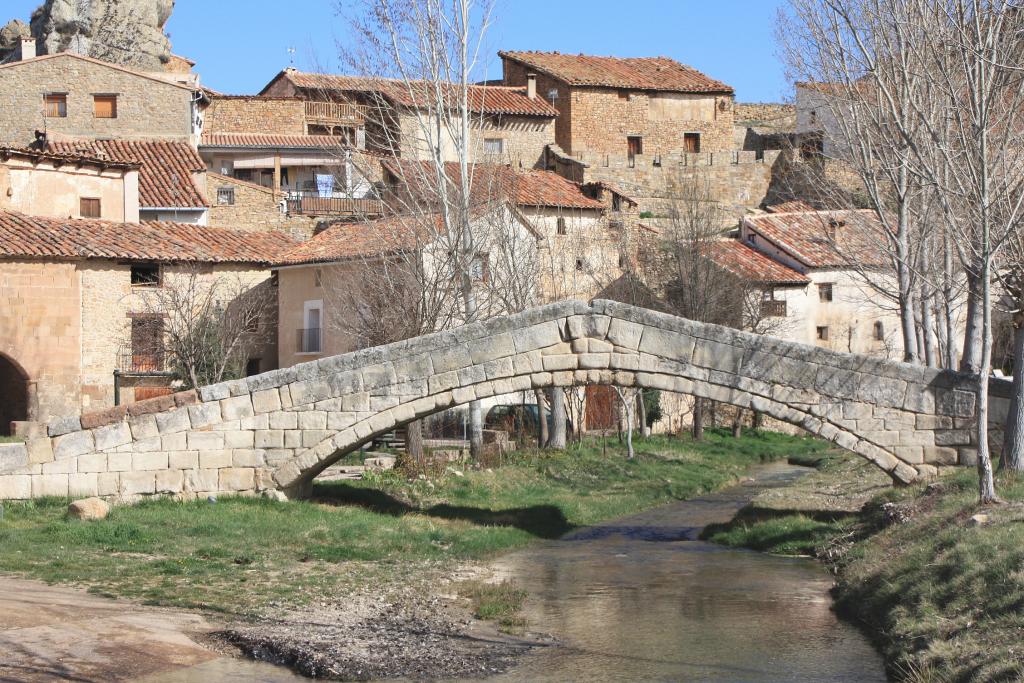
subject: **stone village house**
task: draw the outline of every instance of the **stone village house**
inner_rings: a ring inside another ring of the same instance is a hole
[[[348,143],[358,148],[409,159],[427,159],[425,130],[436,124],[426,83],[409,83],[389,79],[308,73],[287,69],[278,74],[260,93],[265,96],[298,97],[304,101],[309,122],[308,129],[340,135]],[[545,145],[554,142],[556,109],[538,95],[535,88],[524,83],[511,86],[489,85],[470,85],[468,91],[469,107],[473,115],[468,148],[471,162],[483,161],[512,164],[522,168],[539,167]],[[442,133],[440,144],[444,161],[457,161],[456,145]],[[456,100],[458,94],[454,84],[451,88],[452,101]]]
[[[8,434],[12,422],[37,422],[114,406],[114,371],[162,371],[161,320],[141,304],[141,291],[171,285],[196,270],[203,282],[226,277],[256,288],[270,279],[267,264],[296,243],[278,232],[251,233],[166,222],[128,223],[89,219],[46,218],[2,209],[0,213],[0,396],[0,434]],[[167,377],[125,382],[120,397],[124,403],[167,392]],[[262,332],[269,341],[252,371],[275,368],[273,321],[265,321]]]
[[[97,218],[121,222],[137,222],[139,218],[139,187],[140,165],[135,162],[119,162],[93,156],[69,155],[33,150],[0,148],[0,210],[11,210],[34,215],[58,218]]]

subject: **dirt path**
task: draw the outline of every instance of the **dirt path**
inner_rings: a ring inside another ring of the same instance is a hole
[[[214,680],[201,674],[218,669],[251,669],[248,664],[203,646],[195,639],[216,627],[199,614],[142,606],[92,595],[82,590],[0,576],[0,681],[136,681],[171,675],[171,680]],[[288,680],[283,670],[267,665],[253,664],[283,676],[266,677],[256,674],[246,680]]]

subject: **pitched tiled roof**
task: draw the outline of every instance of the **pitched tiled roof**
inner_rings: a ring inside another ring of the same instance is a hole
[[[18,158],[51,162],[58,166],[65,164],[70,164],[82,166],[131,170],[138,170],[142,163],[134,161],[116,161],[87,154],[63,153],[24,148],[0,148],[0,161],[6,161],[11,158]]]
[[[401,80],[312,73],[286,70],[273,79],[286,78],[297,88],[305,90],[341,92],[355,92],[379,94],[398,104],[411,107],[429,100],[426,92],[416,92],[416,87],[423,87],[424,83],[413,81],[409,83]],[[525,87],[482,85],[468,85],[469,106],[473,111],[488,114],[507,114],[529,116],[556,117],[559,112],[542,97],[529,98]],[[452,83],[449,94],[453,100],[460,94],[458,88]]]
[[[771,213],[788,213],[793,212],[816,211],[815,207],[803,200],[792,200],[776,204],[768,205],[764,208]]]
[[[337,136],[317,135],[289,135],[246,133],[204,133],[201,140],[200,146],[281,148],[286,147],[320,149],[345,147],[343,139]]]
[[[840,267],[854,265],[876,266],[884,263],[882,246],[886,239],[884,228],[873,210],[846,210],[841,211],[813,211],[782,213],[771,213],[745,217],[743,221],[746,227],[754,231],[808,267]]]
[[[206,166],[194,148],[182,142],[111,140],[95,140],[97,141],[48,142],[50,150],[61,153],[81,153],[106,155],[111,161],[135,161],[141,164],[139,179],[140,208],[185,208],[200,209],[209,206],[193,180],[193,174],[206,171]]]
[[[394,216],[364,223],[337,223],[281,255],[276,261],[276,265],[291,265],[328,262],[390,254],[417,248],[441,226],[439,218],[426,214],[418,216]],[[424,221],[436,221],[438,226],[432,226]]]
[[[35,63],[46,60],[58,59],[74,59],[88,62],[160,83],[192,91],[196,89],[192,86],[164,79],[154,73],[140,71],[130,68],[73,52],[65,51],[35,57],[30,59],[20,60],[0,64],[0,69],[17,68],[23,65]]]
[[[121,223],[91,219],[63,219],[32,216],[10,211],[0,211],[0,258],[49,259],[122,259],[169,262],[242,263],[266,264],[275,260],[283,253],[297,244],[293,239],[279,232],[245,232],[219,228],[167,222]]]
[[[505,197],[513,198],[518,206],[535,206],[600,210],[605,208],[602,203],[585,195],[581,186],[553,172],[540,170],[518,171],[508,165],[490,164],[472,164],[471,168],[472,186],[471,192],[477,195],[473,200],[481,203]],[[426,188],[417,192],[417,186],[426,186],[433,173],[431,162],[421,162],[389,158],[381,163],[393,175],[408,186],[414,195],[428,198],[436,193]],[[456,185],[461,175],[459,163],[447,162],[445,168],[447,177]]]
[[[760,284],[806,284],[811,281],[808,277],[753,248],[737,240],[728,239],[717,241],[711,244],[710,257],[720,266],[745,280]]]
[[[565,54],[554,52],[513,51],[501,51],[498,56],[516,61],[571,85],[698,93],[733,93],[733,88],[694,69],[667,57],[625,58]]]

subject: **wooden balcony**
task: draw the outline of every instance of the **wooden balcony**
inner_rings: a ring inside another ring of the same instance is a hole
[[[765,317],[787,317],[787,308],[785,300],[762,300],[761,305],[761,314]]]
[[[286,199],[288,214],[293,215],[316,216],[343,216],[376,217],[383,214],[383,201],[375,199],[363,199],[324,197],[313,194],[304,194],[297,196],[293,195]]]
[[[342,103],[312,101],[305,101],[305,118],[307,124],[331,126],[329,125],[360,125],[366,120],[370,113],[370,106]]]

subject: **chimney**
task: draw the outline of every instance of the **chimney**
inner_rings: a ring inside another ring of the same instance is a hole
[[[527,73],[526,77],[527,79],[527,94],[530,99],[535,99],[537,94],[536,89],[536,82],[537,78],[535,73]]]
[[[22,37],[20,40],[20,60],[26,60],[36,57],[36,40],[32,37]]]

